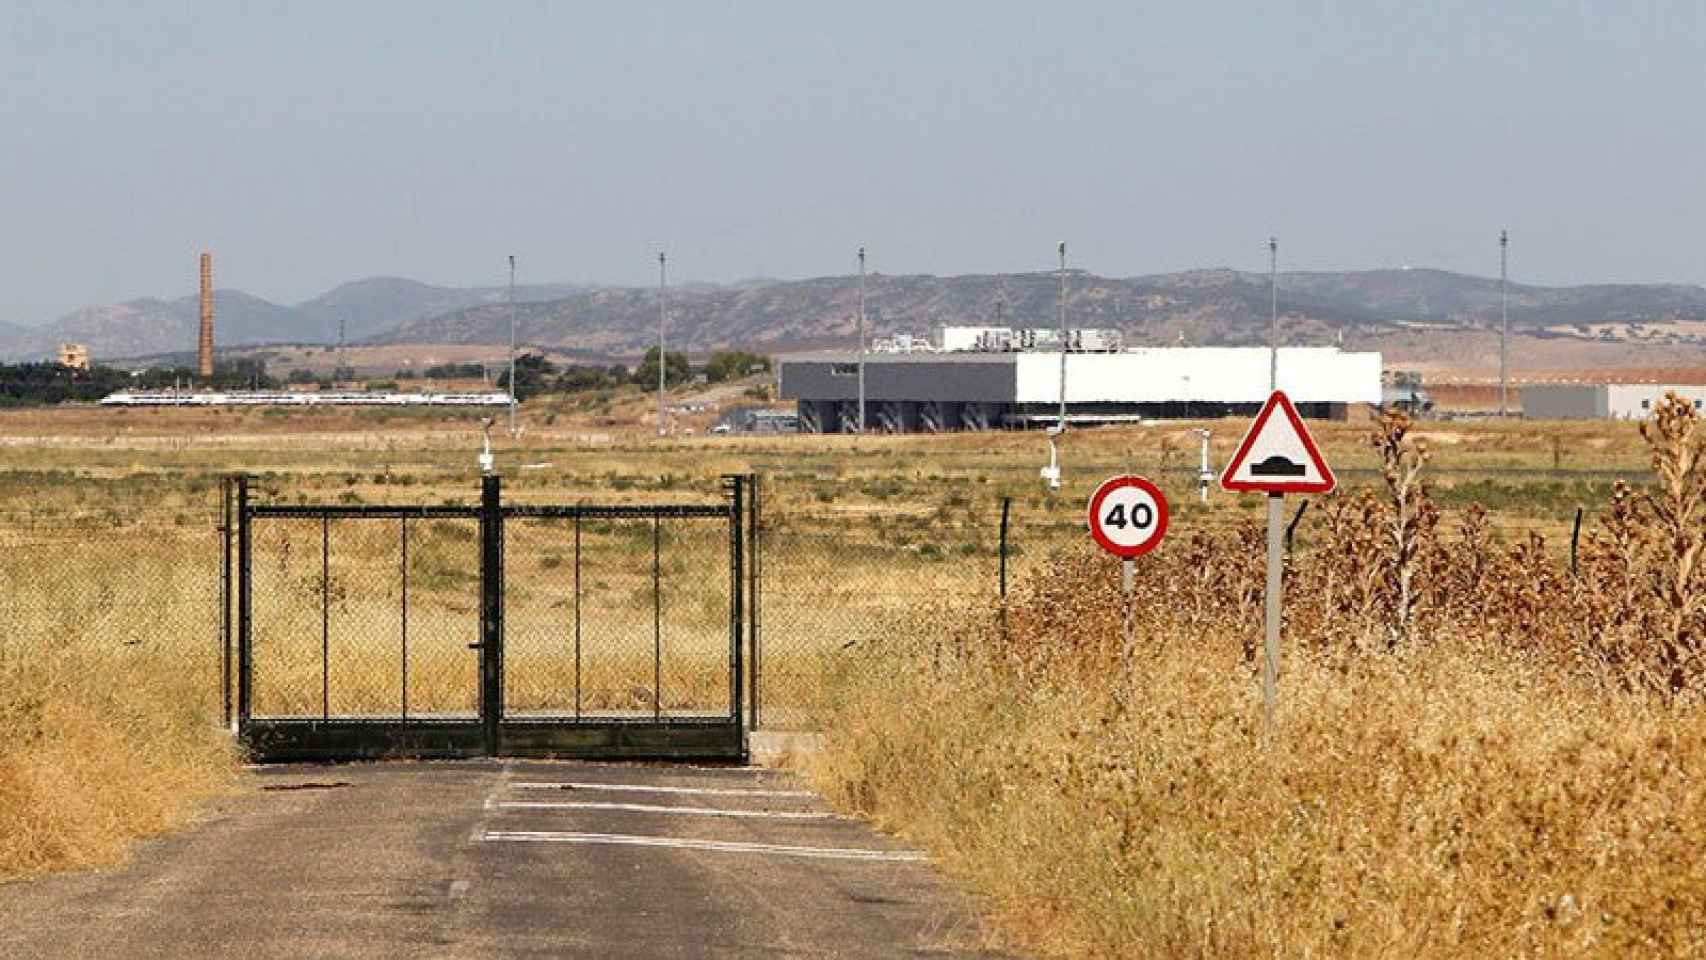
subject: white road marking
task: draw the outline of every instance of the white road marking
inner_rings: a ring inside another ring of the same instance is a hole
[[[493,817],[494,803],[510,784],[514,765],[507,761],[502,763],[497,781],[487,795],[482,805],[483,813],[470,832],[468,842],[473,843],[481,840],[488,824]]]
[[[499,801],[491,805],[500,809],[527,809],[596,810],[685,815],[713,816],[739,818],[804,820],[823,820],[840,819],[837,814],[826,812],[736,810],[701,807],[683,807],[649,804],[582,801]]]
[[[839,859],[873,861],[917,862],[926,859],[922,853],[915,851],[894,851],[870,849],[808,847],[758,843],[696,840],[666,837],[610,834],[537,831],[487,831],[481,839],[486,842],[528,842],[661,847],[732,853],[752,853],[820,859]]]
[[[725,788],[707,788],[580,782],[516,782],[508,784],[511,788],[521,790],[558,790],[568,792],[578,790],[649,793],[685,795],[772,797],[810,798],[817,796],[811,791],[770,790]]]

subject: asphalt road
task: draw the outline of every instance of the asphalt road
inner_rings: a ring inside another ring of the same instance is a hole
[[[856,823],[835,817],[795,780],[779,772],[749,769],[494,761],[267,768],[252,775],[257,788],[220,803],[196,825],[144,846],[128,868],[0,886],[0,958],[167,958],[594,957],[601,958],[982,956],[968,909],[914,853]]]

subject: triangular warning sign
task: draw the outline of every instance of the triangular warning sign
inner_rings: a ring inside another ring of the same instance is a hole
[[[1283,392],[1276,390],[1264,405],[1220,478],[1222,488],[1231,491],[1282,493],[1325,493],[1335,489],[1336,480],[1292,404]]]

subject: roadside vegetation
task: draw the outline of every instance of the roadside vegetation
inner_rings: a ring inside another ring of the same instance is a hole
[[[1680,583],[1659,509],[1671,489],[1647,442],[1628,424],[1403,424],[1394,449],[1428,453],[1403,521],[1411,599],[1400,622],[1389,457],[1368,422],[1317,425],[1346,493],[1313,503],[1296,528],[1281,726],[1265,745],[1247,650],[1259,634],[1260,553],[1248,541],[1262,512],[1256,498],[1195,497],[1196,426],[1214,430],[1213,460],[1223,463],[1244,424],[1230,421],[1072,431],[1066,439],[1067,489],[1050,494],[1036,480],[1045,445],[1037,434],[887,437],[706,437],[718,409],[680,414],[673,438],[652,436],[653,395],[630,383],[595,408],[549,393],[522,406],[519,438],[493,431],[506,497],[515,502],[714,502],[720,473],[764,475],[764,719],[773,726],[807,726],[836,710],[822,782],[841,803],[909,833],[995,900],[1014,939],[1067,954],[1284,953],[1370,953],[1369,943],[1488,946],[1533,943],[1612,954],[1642,935],[1677,936],[1702,898],[1677,850],[1699,849],[1699,812],[1676,787],[1706,756],[1688,682],[1694,620],[1679,632],[1659,588]],[[217,475],[245,470],[264,500],[317,503],[474,503],[481,413],[371,410],[111,410],[71,405],[0,412],[0,733],[0,875],[115,861],[134,841],[192,817],[201,801],[241,781],[219,720]],[[1139,666],[1133,695],[1118,700],[1116,565],[1082,548],[1084,497],[1101,477],[1126,470],[1157,476],[1176,506],[1171,540],[1140,565]],[[554,635],[569,569],[559,531],[538,523],[513,532],[528,594],[513,597],[517,647]],[[388,624],[359,605],[383,602],[395,560],[384,534],[336,528],[335,557],[353,562],[345,623]],[[454,561],[434,563],[424,527],[414,581],[423,607],[467,578]],[[645,619],[647,583],[607,578],[605,630]],[[722,580],[691,584],[684,567],[675,609],[711,630]],[[1006,632],[997,598],[1002,501],[1011,500]],[[739,402],[740,382],[671,391],[683,404]],[[1572,519],[1586,507],[1575,578],[1568,575]],[[676,692],[712,689],[695,667],[673,675]],[[457,629],[442,661],[466,670],[465,633]],[[723,564],[725,552],[708,540],[679,557]],[[1614,923],[1554,925],[1546,905],[1563,917],[1610,915]],[[276,584],[312,585],[312,563]],[[469,686],[448,678],[445,703]]]
[[[126,549],[118,556],[61,529],[52,539],[30,541],[0,530],[0,619],[7,625],[0,637],[0,881],[58,869],[112,865],[123,859],[137,839],[156,835],[184,821],[207,799],[235,787],[239,757],[228,736],[218,728],[217,656],[209,631],[210,583],[201,576],[207,565],[177,552],[192,545],[168,525],[149,528],[105,526],[107,534],[121,537]],[[131,594],[126,588],[140,576],[149,580],[149,589]]]
[[[1430,451],[1402,416],[1387,417],[1369,431],[1381,483],[1327,499],[1305,520],[1287,570],[1286,658],[1276,723],[1264,723],[1255,672],[1262,599],[1262,535],[1253,518],[1221,531],[1176,527],[1168,544],[1139,562],[1136,617],[1140,653],[1129,676],[1121,674],[1118,564],[1084,546],[1055,553],[1000,610],[929,617],[917,631],[866,646],[840,665],[815,778],[835,802],[912,838],[992,900],[1003,933],[1020,946],[1056,956],[1321,956],[1700,955],[1706,948],[1706,791],[1706,576],[1700,568],[1706,533],[1706,429],[1688,404],[1671,401],[1641,428],[1656,483],[1613,486],[1572,561],[1537,532],[1497,539],[1486,510],[1472,505],[1446,516],[1424,482]]]

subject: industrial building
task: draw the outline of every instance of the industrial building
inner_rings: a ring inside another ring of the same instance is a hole
[[[1521,398],[1524,417],[1534,419],[1642,419],[1648,416],[1665,395],[1674,392],[1700,410],[1706,400],[1706,385],[1652,384],[1584,384],[1539,384],[1522,386]]]
[[[1058,334],[1044,339],[1032,331],[1005,332],[991,328],[947,328],[933,346],[908,352],[868,353],[864,361],[867,430],[898,433],[1025,428],[1052,425],[1058,417],[1062,355],[1056,348]],[[1109,331],[1069,331],[1068,344],[1083,344],[1085,349],[1065,353],[1067,421],[1074,424],[1125,422],[1143,419],[1200,418],[1254,414],[1269,394],[1269,351],[1265,348],[1121,348]],[[1351,353],[1328,347],[1293,347],[1279,350],[1278,382],[1306,417],[1343,418],[1351,404],[1380,404],[1382,397],[1380,354]],[[796,401],[801,432],[849,432],[858,428],[858,354],[784,356],[777,365],[781,399]],[[1024,349],[1026,342],[1048,343],[1044,349]]]

